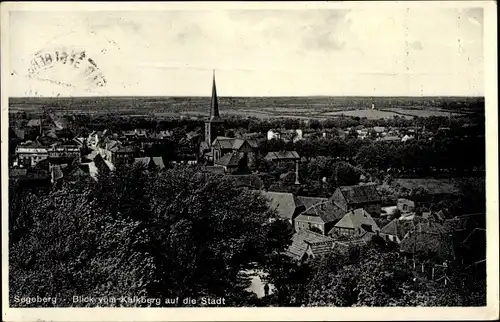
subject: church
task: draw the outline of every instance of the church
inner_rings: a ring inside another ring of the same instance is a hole
[[[206,163],[224,167],[226,173],[233,173],[244,168],[254,168],[259,156],[258,144],[256,140],[237,138],[232,138],[224,136],[224,121],[220,114],[216,87],[215,72],[213,73],[212,92],[210,105],[209,116],[205,123],[205,137],[200,147],[200,151]]]

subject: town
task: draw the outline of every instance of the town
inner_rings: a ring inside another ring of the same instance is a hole
[[[236,191],[253,191],[264,197],[269,211],[265,211],[268,224],[282,223],[289,233],[279,253],[303,269],[307,264],[333,256],[349,256],[360,247],[375,244],[397,257],[395,264],[402,263],[404,270],[438,288],[470,290],[485,280],[485,216],[484,175],[485,171],[484,122],[480,117],[424,117],[409,121],[405,119],[371,120],[349,117],[310,121],[286,118],[266,121],[232,117],[227,119],[219,107],[214,73],[211,100],[207,108],[209,116],[204,121],[179,119],[161,120],[101,118],[86,115],[73,117],[54,112],[49,107],[31,119],[26,112],[11,114],[9,132],[10,183],[23,191],[44,191],[50,193],[61,190],[78,195],[79,185],[98,185],[103,189],[106,175],[136,171],[151,173],[189,169],[219,180],[227,180]],[[283,275],[262,274],[250,288],[262,302],[254,299],[253,305],[320,305],[351,306],[361,299],[339,304],[328,296],[336,287],[317,284],[318,273],[303,278],[314,290],[306,295],[304,289],[292,291]],[[22,204],[11,205],[11,223],[22,226],[15,217]],[[357,254],[356,263],[362,269],[372,266],[362,264],[368,255]],[[467,279],[456,277],[459,270],[468,274]],[[20,232],[11,226],[11,234]],[[194,293],[168,295],[190,296]],[[377,109],[372,103],[366,109]],[[222,294],[234,305],[235,301]],[[438,298],[436,305],[444,305]]]

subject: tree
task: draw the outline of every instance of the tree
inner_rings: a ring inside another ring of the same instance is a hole
[[[60,301],[57,306],[80,305],[71,302],[73,294],[92,296],[126,296],[171,297],[224,296],[228,305],[243,305],[239,299],[248,297],[245,290],[248,280],[239,273],[257,262],[263,262],[268,253],[280,253],[286,245],[280,243],[282,230],[268,223],[269,218],[275,216],[262,195],[253,191],[235,188],[230,181],[222,176],[200,172],[190,168],[153,172],[136,167],[129,169],[125,168],[99,176],[99,183],[91,183],[76,192],[66,187],[51,191],[47,196],[33,197],[29,204],[31,224],[21,203],[25,198],[12,199],[10,222],[13,238],[10,244],[10,296],[57,296]]]

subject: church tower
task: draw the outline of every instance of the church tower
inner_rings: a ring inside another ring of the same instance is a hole
[[[216,89],[215,74],[215,70],[213,73],[213,78],[212,91],[211,102],[210,106],[209,117],[207,121],[205,121],[205,142],[210,146],[217,136],[224,136],[224,120],[220,117],[219,112],[218,101]]]

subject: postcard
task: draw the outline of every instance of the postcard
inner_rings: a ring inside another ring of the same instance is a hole
[[[228,2],[36,2],[5,2],[1,4],[2,122],[2,210],[3,320],[8,321],[77,321],[381,320],[498,319],[498,187],[496,3],[492,1],[338,2]]]

